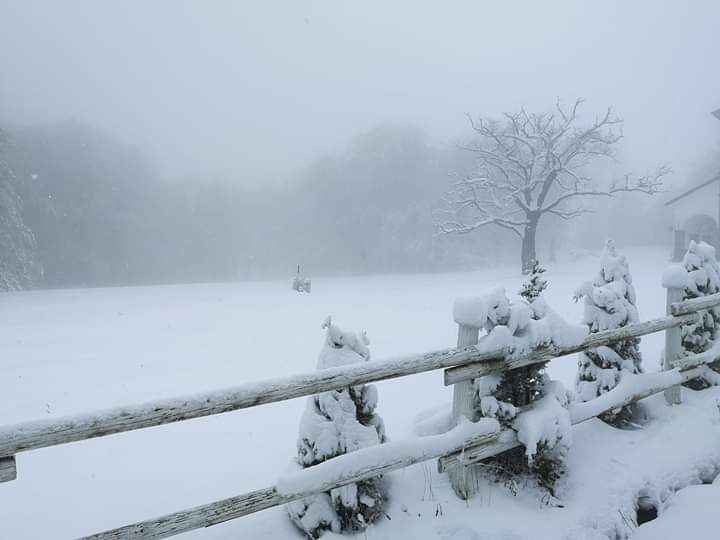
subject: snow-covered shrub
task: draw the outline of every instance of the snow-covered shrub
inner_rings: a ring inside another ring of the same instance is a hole
[[[547,364],[543,363],[519,368],[505,373],[503,377],[503,383],[496,392],[501,400],[512,403],[516,406],[526,406],[540,396],[544,379],[543,372]],[[535,259],[532,263],[532,270],[528,279],[523,285],[519,294],[530,309],[529,319],[537,320],[545,315],[546,307],[543,299],[538,300],[548,285],[542,274],[546,271]]]
[[[720,266],[716,258],[715,248],[704,242],[697,242],[691,241],[688,249],[681,263],[671,265],[663,276],[663,284],[667,287],[683,288],[683,300],[701,297],[714,294],[720,292]],[[720,306],[709,309],[697,311],[698,318],[695,322],[681,326],[682,349],[681,354],[686,355],[705,352],[712,347],[718,336],[718,331],[720,327]],[[704,376],[686,383],[690,388],[701,389],[718,383],[718,377],[709,367]],[[712,366],[716,372],[719,366]]]
[[[542,294],[543,291],[548,287],[548,283],[543,276],[546,270],[540,264],[538,260],[534,260],[532,263],[532,269],[528,280],[524,282],[520,291],[520,296],[525,299],[529,303],[531,303]]]
[[[384,425],[380,416],[375,412],[378,400],[378,394],[375,385],[359,385],[354,387],[322,393],[308,398],[305,411],[301,419],[297,446],[298,452],[296,462],[298,467],[310,467],[332,458],[386,441]],[[362,530],[384,514],[387,492],[382,478],[378,477],[351,484],[289,503],[286,507],[291,519],[308,537],[318,538],[325,529],[337,532],[349,532]],[[322,369],[367,361],[370,356],[367,335],[343,331],[328,318],[322,326],[326,331],[326,338],[319,355],[317,367]]]
[[[311,293],[311,281],[309,278],[305,278],[300,276],[296,276],[293,280],[292,285],[292,289],[300,293]]]
[[[294,277],[291,285],[292,289],[300,293],[311,293],[311,280],[301,275],[300,270],[300,265],[298,265],[297,270],[296,276]]]
[[[613,240],[607,240],[600,262],[600,270],[593,281],[584,283],[575,293],[575,300],[584,299],[583,323],[587,325],[591,333],[620,328],[638,321],[635,292],[626,257],[618,254]],[[609,391],[617,385],[624,371],[635,374],[642,373],[641,356],[639,348],[640,338],[630,338],[584,351],[579,354],[576,392],[580,401],[589,401]],[[605,421],[617,425],[629,422],[635,413],[633,404],[607,412],[599,417]]]
[[[512,426],[516,430],[519,441],[523,443],[530,470],[537,476],[540,485],[546,488],[554,495],[556,483],[565,472],[565,460],[572,441],[572,425],[568,409],[572,396],[559,381],[551,381],[543,373],[543,385],[539,396],[533,403],[530,409],[518,415]]]
[[[555,483],[562,473],[564,458],[571,442],[570,421],[568,410],[569,396],[559,382],[550,381],[544,371],[544,364],[536,364],[482,377],[474,382],[477,416],[496,418],[503,426],[518,430],[518,437],[525,447],[508,451],[486,461],[502,477],[515,474],[534,473],[541,485],[554,492]],[[508,351],[508,356],[517,358],[540,348],[554,346],[570,346],[581,342],[587,333],[584,328],[570,326],[548,307],[541,294],[548,284],[542,278],[542,268],[537,264],[529,282],[522,289],[522,301],[512,303],[507,297],[503,289],[497,289],[480,298],[459,300],[455,306],[455,318],[457,322],[484,328],[487,332],[478,345],[482,349],[488,350],[503,347]],[[523,412],[532,403],[532,408]]]
[[[510,326],[512,334],[523,333],[530,320],[538,320],[545,314],[546,308],[543,299],[538,300],[548,285],[542,274],[546,271],[535,259],[532,264],[532,272],[520,291],[520,296],[524,301],[512,306],[506,297],[497,297],[498,314],[505,309],[508,316],[495,315],[495,322],[484,325],[490,333],[495,325]],[[493,395],[503,403],[510,404],[514,407],[526,406],[540,396],[544,379],[543,374],[546,363],[522,367],[504,372],[498,385],[493,391]],[[500,411],[501,416],[507,416],[507,412]]]

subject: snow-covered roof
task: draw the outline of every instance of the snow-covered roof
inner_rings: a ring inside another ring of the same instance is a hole
[[[720,173],[712,178],[688,190],[681,194],[666,202],[665,201],[665,206],[670,206],[678,201],[699,190],[707,186],[720,180]]]

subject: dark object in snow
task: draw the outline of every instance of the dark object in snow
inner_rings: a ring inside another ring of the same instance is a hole
[[[638,526],[651,521],[658,517],[658,511],[657,507],[649,497],[639,497],[636,503],[637,507],[636,516],[636,521]]]

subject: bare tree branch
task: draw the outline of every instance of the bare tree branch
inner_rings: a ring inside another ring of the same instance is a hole
[[[477,174],[455,180],[443,200],[443,208],[436,212],[436,227],[441,234],[468,233],[489,225],[494,225],[511,231],[523,240],[523,246],[534,253],[534,238],[537,225],[542,216],[546,214],[565,220],[573,219],[590,211],[582,205],[582,201],[595,197],[608,197],[620,193],[635,192],[653,195],[661,190],[664,177],[672,171],[665,165],[638,178],[628,174],[613,182],[610,187],[604,188],[591,178],[589,166],[599,160],[616,158],[616,146],[623,137],[621,120],[610,107],[586,126],[579,125],[579,112],[585,100],[579,98],[567,107],[558,98],[552,111],[534,114],[522,108],[516,112],[503,114],[500,120],[466,115],[476,138],[462,147],[476,155]]]

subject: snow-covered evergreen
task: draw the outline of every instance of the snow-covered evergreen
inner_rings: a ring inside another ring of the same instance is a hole
[[[538,300],[548,285],[542,274],[546,271],[536,259],[532,263],[532,271],[526,282],[523,283],[520,294],[524,301],[513,306],[507,298],[503,298],[496,304],[504,309],[507,305],[507,319],[503,316],[497,317],[497,322],[485,326],[489,333],[495,325],[506,325],[510,323],[510,314],[515,310],[517,321],[523,321],[512,333],[524,332],[524,322],[531,319],[538,320],[545,314],[545,307],[544,300]],[[510,404],[514,407],[521,407],[527,405],[540,396],[544,382],[544,369],[547,364],[543,363],[519,368],[514,370],[504,372],[501,381],[493,393],[500,403]]]
[[[340,455],[385,442],[386,436],[382,419],[376,412],[378,394],[375,385],[359,385],[342,390],[326,392],[308,398],[299,429],[297,467],[309,467]],[[342,487],[287,504],[287,510],[292,520],[308,537],[317,538],[325,530],[350,532],[362,530],[384,514],[387,492],[382,478],[378,477]],[[357,334],[345,331],[333,324],[329,316],[323,324],[327,336],[319,355],[317,367],[322,369],[367,361],[370,356],[366,333]]]
[[[482,377],[475,381],[477,416],[497,419],[503,425],[517,430],[519,439],[526,446],[503,453],[488,460],[502,477],[520,473],[533,473],[543,487],[554,493],[555,483],[564,471],[563,462],[571,441],[570,421],[568,412],[569,396],[560,383],[550,380],[544,372],[545,364],[537,364]],[[488,334],[483,341],[494,343],[505,341],[511,355],[527,353],[531,349],[560,343],[564,340],[576,341],[577,335],[546,305],[541,292],[548,286],[542,275],[544,269],[535,261],[532,274],[521,290],[522,302],[511,303],[503,289],[498,289],[480,298],[478,304],[484,306],[479,315]],[[532,411],[522,412],[522,408],[532,403],[536,406]]]
[[[720,266],[716,258],[715,248],[704,242],[691,241],[682,262],[678,264],[672,265],[674,286],[683,287],[683,299],[690,299],[706,296],[720,292]],[[699,318],[695,323],[681,326],[682,346],[682,353],[686,355],[704,352],[710,348],[717,338],[720,327],[720,306],[698,312]],[[707,368],[705,376],[689,382],[687,386],[697,389],[703,388],[720,383],[720,377],[716,375],[717,367],[713,366]],[[663,278],[664,284],[668,287],[668,271]]]
[[[636,295],[626,258],[618,253],[613,240],[607,240],[600,261],[600,270],[593,281],[584,283],[575,293],[575,300],[584,299],[583,323],[587,325],[591,333],[618,328],[638,322],[638,312],[636,306]],[[638,374],[642,372],[639,338],[631,338],[585,351],[579,354],[578,371],[576,382],[576,392],[580,401],[589,401],[609,391],[617,385],[623,372]],[[632,415],[632,406],[608,412],[602,416],[603,420],[613,423],[628,421]]]
[[[300,293],[311,293],[311,280],[301,274],[300,265],[297,265],[297,271],[291,285],[292,289]]]
[[[0,130],[0,290],[12,290],[24,288],[32,285],[34,274],[36,270],[36,244],[34,236],[23,220],[22,213],[22,203],[15,186],[17,180],[5,157],[5,151],[7,143],[4,133]]]
[[[540,265],[539,261],[537,259],[532,262],[532,269],[529,277],[527,281],[523,283],[520,293],[520,296],[525,299],[528,303],[532,303],[537,298],[541,295],[544,290],[548,287],[548,283],[543,275],[546,271],[546,269]]]

